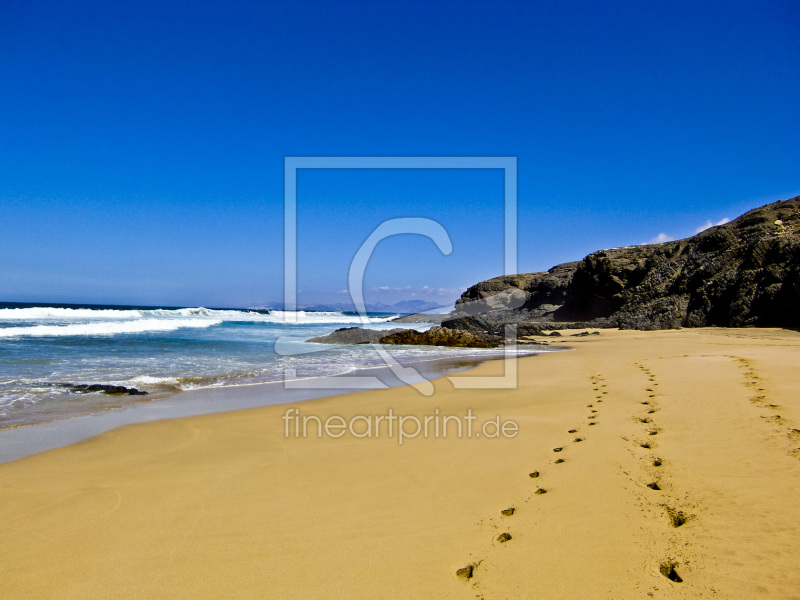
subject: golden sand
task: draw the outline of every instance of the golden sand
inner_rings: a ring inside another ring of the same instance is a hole
[[[399,445],[397,438],[286,438],[283,406],[127,426],[74,445],[0,466],[0,598],[417,598],[422,599],[575,598],[800,598],[800,333],[778,330],[702,330],[649,332],[602,331],[599,336],[561,338],[577,350],[519,360],[519,387],[505,390],[455,390],[447,379],[438,380],[432,398],[408,388],[356,393],[294,405],[304,415],[384,415],[389,408],[403,415],[463,414],[470,408],[479,422],[497,416],[519,425],[515,438],[416,438]],[[469,372],[466,376],[500,375],[504,364],[494,361]]]

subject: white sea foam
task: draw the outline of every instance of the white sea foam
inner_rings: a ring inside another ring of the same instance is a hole
[[[132,319],[141,317],[141,311],[133,310],[111,310],[79,309],[44,307],[32,307],[28,308],[10,308],[0,309],[0,320],[44,320],[67,319],[88,319],[92,318],[115,319]]]
[[[358,315],[349,315],[341,312],[289,311],[270,311],[266,313],[243,310],[217,310],[200,307],[191,308],[126,310],[110,309],[82,309],[43,307],[31,307],[29,308],[12,308],[0,309],[0,321],[45,321],[49,323],[61,321],[110,320],[161,319],[216,319],[229,322],[263,322],[281,324],[330,323],[357,324],[362,322]],[[388,321],[393,316],[369,318],[370,323],[380,323]]]
[[[146,375],[141,375],[124,382],[129,385],[158,385],[160,384],[179,385],[180,383],[177,377],[158,377]]]
[[[215,311],[200,307],[196,308],[166,309],[145,309],[141,310],[131,309],[95,309],[81,308],[77,309],[49,307],[32,307],[28,308],[10,308],[0,309],[0,320],[83,320],[88,319],[119,320],[127,320],[145,318],[211,317],[215,313],[237,313],[241,311]]]
[[[39,325],[27,327],[12,327],[0,328],[0,338],[35,337],[90,336],[103,336],[164,331],[172,331],[183,328],[205,328],[221,324],[222,320],[216,319],[195,320],[191,319],[142,319],[125,322],[109,321],[63,325]]]
[[[239,313],[238,317],[234,317],[229,320],[248,321],[262,321],[279,324],[285,323],[290,324],[362,324],[362,318],[356,314],[347,314],[336,311],[285,311],[271,310],[269,314],[249,313]],[[385,323],[398,315],[379,317],[368,317],[369,323]]]

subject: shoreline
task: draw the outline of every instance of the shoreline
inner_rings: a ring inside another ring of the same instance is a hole
[[[570,339],[574,352],[553,352],[518,362],[518,387],[505,389],[455,389],[445,377],[434,380],[435,394],[427,398],[408,386],[338,395],[309,401],[123,426],[82,442],[0,465],[0,508],[4,515],[4,544],[0,551],[0,596],[82,598],[112,594],[121,598],[311,597],[468,599],[528,596],[531,589],[547,599],[730,598],[797,599],[800,474],[800,332],[775,329],[698,329],[644,332],[605,330],[601,335]],[[402,445],[388,437],[287,436],[282,418],[292,405],[318,417],[396,414],[415,415],[461,415],[470,410],[485,422],[498,415],[519,425],[519,434],[509,438],[417,437]],[[488,361],[464,373],[465,378],[503,374],[502,361]]]
[[[312,375],[296,376],[290,379],[267,379],[259,381],[248,381],[236,382],[237,376],[217,376],[207,378],[209,382],[216,382],[221,379],[235,381],[231,383],[210,383],[182,388],[181,384],[157,383],[143,384],[127,381],[120,381],[114,377],[104,380],[81,380],[80,384],[123,385],[147,392],[147,395],[108,395],[99,393],[80,397],[86,404],[75,401],[79,398],[64,397],[56,400],[58,409],[40,413],[35,410],[24,416],[26,420],[18,421],[19,417],[0,420],[0,432],[23,427],[27,427],[91,416],[109,411],[126,409],[139,404],[145,404],[166,399],[183,393],[214,389],[267,385],[284,382],[310,380],[354,376],[372,369],[382,369],[386,364],[379,364],[355,366],[335,373]],[[502,358],[502,349],[459,348],[451,355],[440,353],[430,358],[419,355],[407,358],[407,364],[412,366],[440,362],[446,363],[464,361],[475,363]],[[546,346],[535,350],[526,350],[530,354],[559,350],[561,346],[553,346],[551,350]],[[57,386],[62,384],[48,383],[44,385]],[[402,366],[404,362],[397,362]],[[88,404],[91,399],[94,403]]]
[[[287,323],[285,312],[189,307],[175,309],[127,306],[103,307],[88,305],[62,306],[0,303],[0,335],[8,359],[0,385],[0,430],[73,418],[164,398],[189,389],[285,380],[285,368],[295,367],[301,377],[333,375],[383,362],[370,359],[370,352],[347,351],[323,345],[324,354],[315,353],[313,345],[297,344],[331,326],[363,321],[359,316],[334,311],[319,313],[296,312],[295,323]],[[120,386],[137,389],[137,395],[75,394],[67,388],[85,385]],[[383,329],[390,315],[369,317],[369,328]],[[411,351],[412,356],[398,360],[429,360],[430,354]]]
[[[377,377],[386,388],[409,385],[398,379],[386,365],[349,370],[335,375],[317,376],[277,381],[211,386],[160,394],[155,398],[136,401],[126,406],[112,407],[86,414],[34,423],[16,425],[0,429],[0,464],[22,459],[28,456],[80,442],[118,427],[167,419],[174,419],[306,401],[354,393],[360,389],[337,387],[339,379],[350,377]],[[402,365],[407,368],[414,368],[427,380],[440,378],[452,373],[472,369],[486,362],[504,359],[500,357],[482,358],[474,353],[463,357],[439,357],[427,360],[416,360]],[[536,356],[548,352],[557,352],[569,349],[565,346],[555,346],[550,349],[529,352],[519,357]],[[313,382],[313,387],[294,387],[292,382]]]

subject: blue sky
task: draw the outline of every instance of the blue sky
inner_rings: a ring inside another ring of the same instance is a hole
[[[542,270],[602,248],[691,235],[703,224],[734,217],[755,206],[800,194],[800,9],[794,2],[229,2],[2,2],[0,15],[0,301],[81,302],[169,305],[253,306],[283,298],[283,160],[285,156],[518,156],[519,270]],[[502,176],[496,171],[353,171],[301,171],[298,180],[299,289],[301,302],[341,301],[350,259],[369,233],[384,219],[405,215],[437,219],[449,231],[455,249],[447,258],[422,236],[401,236],[381,243],[367,271],[367,298],[376,301],[422,298],[451,301],[463,287],[502,273]]]

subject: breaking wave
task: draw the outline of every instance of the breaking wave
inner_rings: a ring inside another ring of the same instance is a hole
[[[219,310],[200,307],[173,309],[100,309],[78,308],[30,307],[28,308],[8,308],[0,309],[0,321],[44,321],[49,324],[60,321],[100,320],[104,321],[119,320],[127,321],[145,319],[214,319],[226,322],[262,322],[279,324],[330,323],[356,324],[361,323],[361,317],[356,314],[351,314],[335,311],[291,311]],[[371,323],[387,322],[393,316],[369,317]]]
[[[37,337],[86,336],[109,336],[121,334],[128,334],[165,331],[172,331],[183,328],[205,328],[221,324],[222,320],[216,319],[193,320],[189,319],[141,319],[128,321],[107,321],[62,325],[39,325],[27,327],[12,327],[0,328],[0,338]]]

